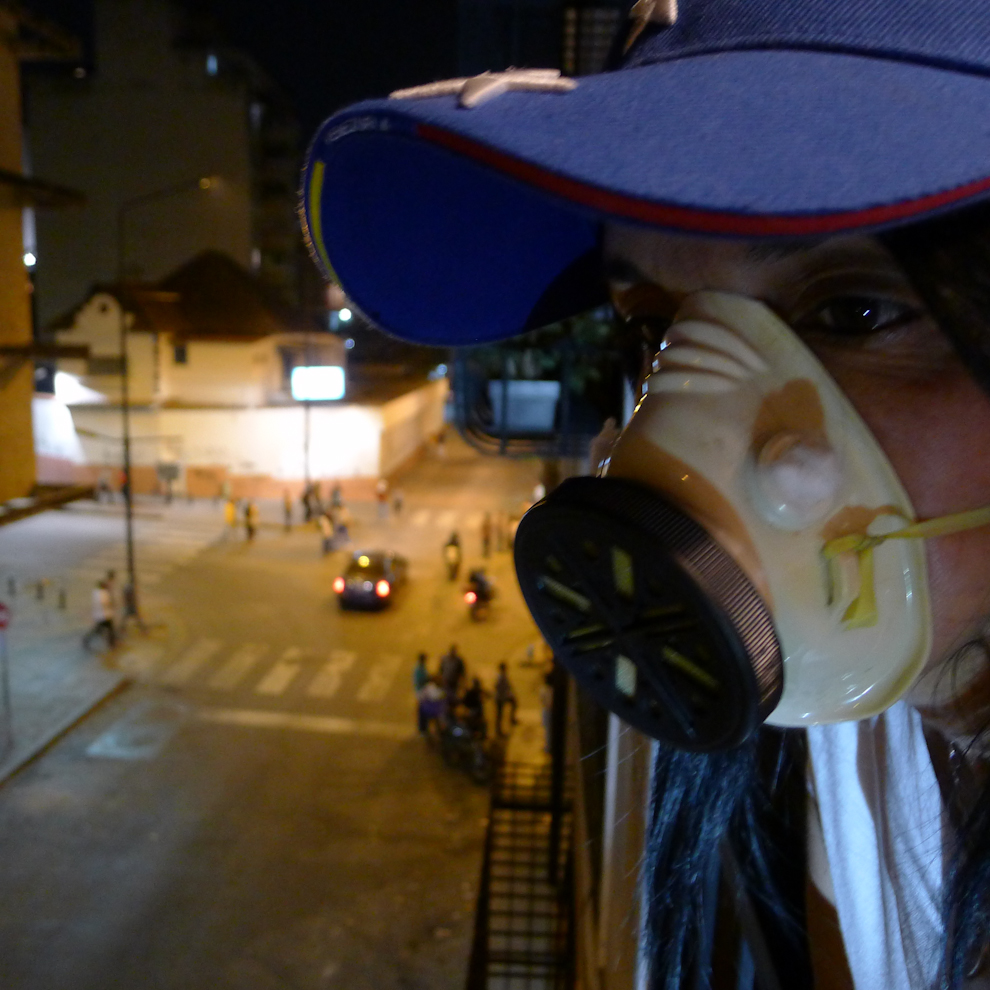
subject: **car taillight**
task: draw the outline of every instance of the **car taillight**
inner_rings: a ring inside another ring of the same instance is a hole
[[[341,576],[339,576],[334,579],[332,587],[334,591],[339,594],[343,592],[345,587],[345,579]]]
[[[390,583],[386,580],[379,580],[375,586],[375,591],[377,596],[383,598],[387,597],[390,592]]]
[[[466,592],[464,597],[467,604],[472,605],[476,603],[478,597],[476,593],[472,590],[467,592]]]

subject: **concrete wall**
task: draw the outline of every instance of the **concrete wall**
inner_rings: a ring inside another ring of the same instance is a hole
[[[119,206],[137,196],[209,175],[221,175],[221,183],[205,192],[197,188],[134,208],[126,215],[126,275],[156,281],[205,248],[224,251],[246,267],[250,266],[252,243],[250,98],[241,80],[228,74],[208,75],[201,52],[184,52],[174,47],[178,16],[166,0],[96,0],[95,16],[97,47],[95,72],[86,79],[44,77],[32,81],[28,104],[33,163],[37,174],[84,192],[88,199],[84,209],[54,219],[39,214],[37,279],[40,323],[44,325],[79,302],[95,284],[117,280],[117,217]]]
[[[32,435],[31,402],[34,386],[32,361],[24,361],[15,372],[6,358],[0,358],[0,501],[26,494],[34,484],[36,468]],[[31,340],[29,280],[23,263],[22,210],[0,206],[0,345],[11,346],[28,345]],[[22,167],[20,73],[18,61],[8,46],[7,39],[17,37],[17,29],[12,15],[0,6],[0,168],[19,173]]]
[[[425,441],[438,435],[444,425],[444,409],[448,392],[448,381],[444,378],[406,394],[382,406],[382,426],[379,473],[387,477],[403,467],[421,451]]]
[[[289,406],[240,409],[141,408],[131,411],[132,459],[135,469],[135,491],[156,491],[155,468],[160,463],[178,463],[183,471],[176,490],[188,489],[193,495],[213,495],[226,481],[243,494],[276,496],[286,489],[297,491],[305,475],[304,462],[306,409],[298,404]],[[309,408],[309,476],[314,479],[364,481],[369,496],[376,478],[391,474],[415,457],[442,428],[446,381],[431,383],[380,407],[351,404],[317,404]],[[39,453],[44,453],[44,471],[63,480],[97,481],[101,476],[114,485],[118,484],[122,453],[120,408],[108,406],[66,407],[55,399],[36,402]]]
[[[306,474],[304,460],[307,412],[302,405],[237,409],[183,408],[137,408],[131,412],[132,454],[136,492],[157,491],[156,466],[163,463],[179,464],[183,474],[174,489],[200,496],[213,496],[228,482],[236,495],[278,496],[285,490],[298,491]],[[390,475],[413,459],[441,430],[448,385],[442,380],[421,387],[382,406],[347,404],[315,404],[309,408],[309,478],[352,482],[349,488],[371,494],[377,477]],[[111,406],[67,406],[55,399],[37,399],[34,407],[39,454],[43,456],[44,480],[95,482],[101,478],[117,487],[122,457],[120,408]]]

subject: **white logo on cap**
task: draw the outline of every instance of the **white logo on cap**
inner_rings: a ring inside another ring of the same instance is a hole
[[[459,96],[459,107],[473,108],[508,91],[526,91],[556,93],[566,93],[576,88],[578,84],[576,80],[562,76],[558,69],[510,69],[504,72],[485,72],[474,77],[445,80],[393,92],[389,97],[395,99],[418,99],[454,95]]]
[[[677,0],[637,0],[629,14],[629,18],[634,21],[623,50],[628,51],[645,28],[652,23],[664,26],[670,26],[676,23],[678,16],[678,5]]]

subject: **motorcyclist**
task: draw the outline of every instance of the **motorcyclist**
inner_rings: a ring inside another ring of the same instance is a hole
[[[494,590],[491,580],[486,573],[484,568],[478,568],[471,571],[468,578],[468,582],[469,590],[473,591],[477,597],[477,602],[488,603],[494,596]]]

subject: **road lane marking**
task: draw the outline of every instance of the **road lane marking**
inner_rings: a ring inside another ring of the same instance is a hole
[[[306,694],[310,696],[325,699],[333,698],[341,686],[344,674],[353,666],[357,658],[357,654],[352,651],[335,649],[331,651],[330,660],[323,665],[306,690]]]
[[[298,661],[302,654],[301,648],[293,646],[286,649],[276,663],[255,687],[255,693],[260,695],[275,696],[281,695],[295,679],[302,667]]]
[[[411,725],[325,716],[320,716],[252,710],[206,708],[198,710],[197,716],[201,721],[252,728],[291,729],[333,735],[352,735],[403,741],[412,738],[416,735],[415,727]]]
[[[426,509],[421,509],[412,514],[410,521],[411,525],[418,527],[424,527],[427,523],[430,517],[430,512]]]
[[[452,529],[457,521],[457,513],[453,510],[445,510],[439,514],[436,520],[436,525],[443,529]]]
[[[181,685],[186,683],[196,674],[198,670],[218,652],[222,644],[221,640],[206,638],[201,638],[192,644],[175,663],[165,670],[160,679],[162,683],[173,685]]]
[[[397,655],[383,655],[378,662],[373,665],[367,678],[360,688],[357,694],[357,699],[362,702],[380,702],[384,700],[388,693],[398,671],[402,658]]]
[[[267,645],[251,643],[246,643],[241,645],[215,673],[210,679],[208,683],[211,688],[219,690],[233,690],[243,680],[268,649]]]

